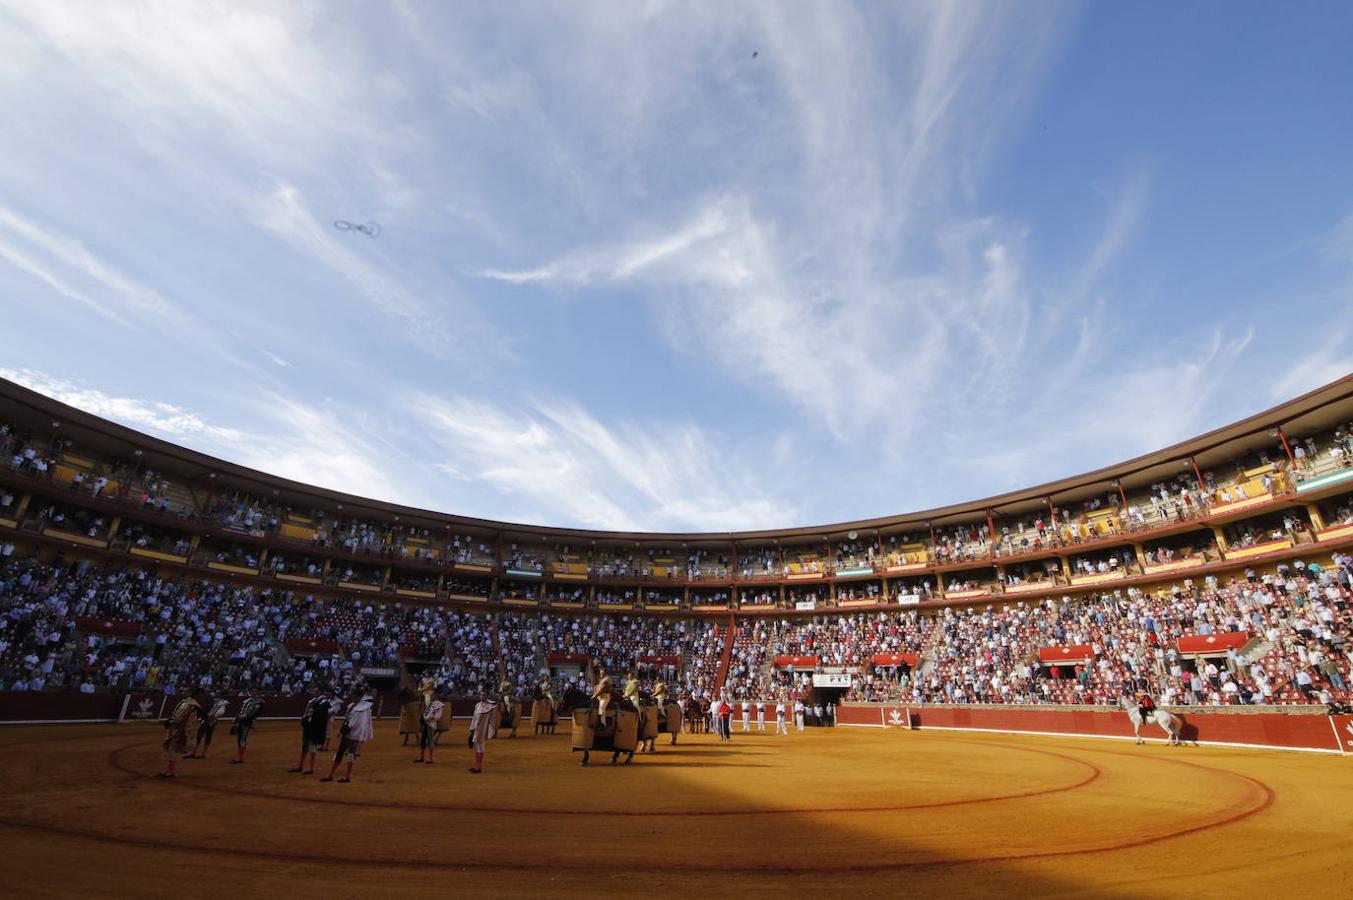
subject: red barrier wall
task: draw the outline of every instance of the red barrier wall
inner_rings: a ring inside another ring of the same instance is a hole
[[[882,727],[892,711],[901,708],[909,710],[914,728],[965,729],[1124,738],[1133,736],[1127,714],[1119,710],[1084,707],[899,706],[872,704],[849,704],[838,709],[838,724]],[[1331,717],[1320,712],[1280,712],[1269,706],[1265,711],[1236,712],[1218,709],[1171,710],[1184,721],[1182,736],[1191,742],[1341,752],[1344,742],[1335,733],[1348,717]],[[1145,737],[1160,738],[1164,733],[1152,725],[1142,730]]]
[[[0,691],[0,722],[39,722],[116,721],[123,704],[124,694],[83,694],[76,692],[59,692]]]
[[[0,691],[0,724],[81,722],[86,721],[118,721],[121,713],[124,721],[159,721],[168,715],[180,698],[151,691],[107,693],[83,694],[65,691],[42,692]],[[299,719],[308,699],[306,695],[288,697],[266,696],[262,719]],[[374,713],[377,718],[396,718],[400,711],[397,692],[384,692],[377,696]],[[454,718],[465,719],[472,715],[475,700],[455,699],[452,703]],[[231,694],[225,716],[230,719],[238,711],[243,695]],[[530,720],[530,700],[523,702],[524,719]],[[123,699],[127,701],[124,714]]]

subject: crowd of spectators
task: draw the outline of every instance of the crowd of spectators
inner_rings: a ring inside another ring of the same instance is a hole
[[[421,668],[418,674],[419,681],[429,678],[443,695],[468,697],[475,695],[481,687],[496,687],[500,676],[499,659],[493,649],[492,623],[488,615],[442,610],[437,613],[438,620],[445,633],[444,651],[435,663]],[[512,663],[505,648],[503,660],[511,670]]]
[[[75,533],[91,538],[106,538],[109,533],[109,520],[102,513],[82,507],[59,502],[52,502],[41,505],[37,512],[36,518],[40,531],[49,528],[61,531]]]
[[[1164,703],[1202,703],[1325,702],[1345,699],[1353,645],[1350,641],[1350,558],[1342,555],[1332,571],[1295,563],[1263,577],[1255,574],[1222,586],[1212,579],[1196,586],[1191,581],[1154,593],[1131,589],[1076,599],[977,610],[946,608],[938,619],[940,628],[932,666],[904,687],[906,699],[928,702],[1112,703],[1139,688],[1150,690]],[[1177,646],[1179,637],[1245,631],[1246,646],[1212,658],[1181,654]],[[1038,659],[1041,647],[1089,646],[1090,654],[1069,666],[1046,666]]]
[[[118,538],[131,547],[186,557],[191,547],[191,542],[186,534],[159,526],[137,522],[124,522],[119,531]]]
[[[973,608],[748,620],[739,628],[730,652],[726,684],[736,697],[773,696],[795,680],[772,665],[776,657],[812,657],[818,665],[854,672],[853,697],[939,703],[1110,703],[1142,686],[1166,703],[1323,702],[1346,699],[1353,652],[1353,558],[1338,553],[1333,567],[1295,562],[1263,576],[1253,571],[1224,585],[1211,578],[1149,593],[1134,588],[1039,603]],[[469,691],[502,675],[524,692],[549,673],[549,657],[560,653],[622,674],[650,660],[676,659],[681,670],[658,673],[690,690],[714,688],[727,638],[727,625],[649,617],[476,614],[361,597],[316,598],[298,592],[159,578],[142,569],[14,557],[9,544],[0,555],[0,688],[151,689],[175,692],[190,685],[287,691],[351,681],[363,666],[399,666],[403,660],[429,660],[448,690]],[[1223,655],[1198,657],[1179,652],[1178,638],[1241,632],[1246,638]],[[1090,649],[1063,664],[1041,662],[1039,650],[1064,646]],[[872,664],[879,654],[906,654],[917,663]],[[91,620],[120,627],[88,627]]]
[[[941,703],[1034,703],[1111,704],[1144,688],[1165,704],[1323,703],[1348,700],[1353,652],[1353,557],[1339,554],[1331,568],[1295,562],[1263,577],[1252,571],[1225,586],[1212,578],[1196,585],[1191,580],[1156,593],[1129,589],[1039,603],[968,609],[949,607],[933,615],[914,612],[818,616],[808,619],[761,619],[743,624],[735,638],[726,685],[735,697],[773,697],[802,684],[804,673],[773,667],[775,657],[812,658],[818,666],[852,672],[851,699]],[[1244,632],[1239,645],[1211,654],[1180,653],[1179,638]],[[1042,661],[1039,650],[1058,647],[1089,648],[1066,664]]]
[[[280,689],[285,673],[276,667],[266,622],[272,597],[245,589],[202,581],[175,582],[157,578],[140,569],[100,569],[87,561],[47,563],[34,559],[18,559],[10,555],[0,560],[0,608],[4,615],[0,655],[0,681],[8,689],[77,688],[85,692],[104,687],[176,690],[188,684],[235,685],[272,675]],[[80,632],[77,619],[117,623],[127,635],[95,627]]]

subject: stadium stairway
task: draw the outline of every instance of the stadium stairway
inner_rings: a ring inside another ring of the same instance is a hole
[[[943,627],[932,627],[927,635],[920,652],[920,660],[913,680],[919,682],[923,679],[928,677],[935,668],[938,646],[943,635]]]
[[[1274,644],[1264,639],[1258,639],[1253,641],[1238,655],[1245,665],[1252,665],[1260,661],[1276,648]]]
[[[496,665],[498,676],[500,682],[507,680],[507,671],[502,656],[498,627],[498,617],[495,613],[489,617],[489,629],[491,649]]]
[[[731,658],[736,636],[737,626],[736,620],[730,617],[730,622],[723,630],[725,641],[719,669],[714,680],[714,689],[716,693],[721,690],[725,682],[731,663]]]
[[[761,685],[773,684],[775,671],[774,664],[774,656],[771,652],[764,655],[761,666],[757,673],[757,683]]]
[[[188,485],[181,484],[170,480],[167,487],[166,496],[175,510],[186,509],[198,514],[204,513],[198,498]]]

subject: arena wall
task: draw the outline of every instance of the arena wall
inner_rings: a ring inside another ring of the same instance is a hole
[[[180,697],[147,691],[84,694],[66,691],[0,691],[0,725],[154,721],[163,720]],[[267,696],[263,719],[299,719],[307,700],[306,696],[287,697]],[[383,692],[376,698],[376,718],[397,718],[399,714],[398,694],[394,692]],[[457,698],[451,701],[455,719],[467,719],[473,714],[475,699]],[[231,718],[244,696],[230,694],[226,718]],[[523,719],[530,721],[529,702],[524,704]]]
[[[1120,710],[1089,707],[1011,707],[976,705],[932,705],[846,704],[838,709],[837,724],[844,726],[887,728],[910,726],[917,729],[964,730],[1004,733],[1041,734],[1114,739],[1132,739],[1132,726],[1126,714]],[[1268,707],[1239,710],[1190,707],[1170,709],[1184,721],[1182,736],[1190,742],[1213,745],[1335,753],[1353,753],[1353,716],[1330,716],[1319,708],[1292,708]],[[1158,727],[1143,728],[1143,736],[1153,740],[1164,740]]]
[[[911,728],[924,729],[1055,735],[1131,740],[1132,727],[1124,711],[1090,707],[1030,707],[1026,706],[845,704],[837,710],[837,724],[845,727],[902,728],[909,722]],[[1199,744],[1330,753],[1353,754],[1353,715],[1329,715],[1319,708],[1262,707],[1241,710],[1189,707],[1170,710],[1184,719],[1183,738]],[[14,724],[158,721],[167,714],[174,698],[149,692],[82,694],[69,692],[0,692],[0,724]],[[298,719],[306,698],[269,698],[265,718]],[[378,697],[378,718],[398,717],[398,696],[389,692]],[[468,717],[473,703],[456,703],[456,717]],[[1143,730],[1150,741],[1162,741],[1155,726]],[[774,723],[773,708],[767,708],[767,721]]]
[[[127,695],[120,693],[105,693],[85,694],[67,691],[53,692],[0,691],[0,723],[14,724],[101,722],[113,722],[118,720]]]

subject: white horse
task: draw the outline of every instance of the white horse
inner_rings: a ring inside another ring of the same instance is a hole
[[[1177,716],[1160,709],[1155,709],[1148,718],[1148,724],[1156,724],[1166,732],[1169,746],[1183,745],[1180,735],[1183,721]],[[1126,698],[1120,697],[1119,706],[1125,710],[1134,729],[1134,735],[1138,744],[1145,743],[1140,733],[1143,723],[1140,711],[1137,705]]]

